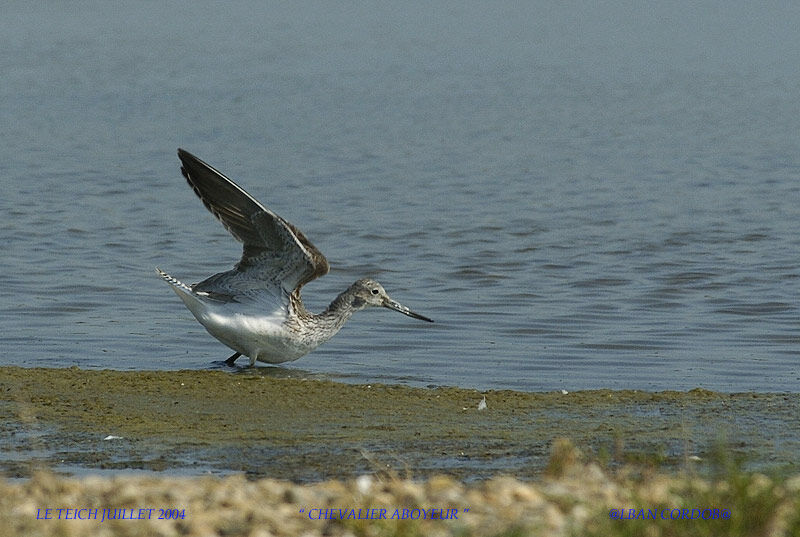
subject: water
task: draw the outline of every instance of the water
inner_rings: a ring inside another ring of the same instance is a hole
[[[231,352],[206,333],[152,269],[157,265],[189,283],[230,267],[240,256],[239,247],[203,208],[180,176],[175,149],[183,146],[237,180],[263,203],[301,228],[329,259],[333,272],[305,288],[305,301],[316,312],[357,277],[375,276],[398,301],[437,320],[432,326],[386,311],[363,311],[322,348],[273,374],[317,376],[349,381],[535,390],[608,388],[797,391],[800,384],[800,237],[800,71],[799,12],[787,6],[751,7],[749,3],[607,3],[600,7],[535,2],[523,9],[511,3],[406,5],[240,3],[18,4],[5,8],[1,29],[0,239],[0,365],[135,369],[217,368]]]

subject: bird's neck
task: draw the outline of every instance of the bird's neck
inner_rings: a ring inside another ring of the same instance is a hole
[[[314,314],[307,311],[298,295],[292,295],[292,304],[299,317],[305,318],[306,322],[300,324],[308,329],[308,336],[314,339],[317,345],[329,339],[339,331],[345,323],[358,309],[354,306],[352,294],[349,289],[339,294],[320,314]]]
[[[358,310],[353,303],[353,294],[349,288],[336,297],[323,312],[317,316],[325,321],[337,325],[337,330]]]

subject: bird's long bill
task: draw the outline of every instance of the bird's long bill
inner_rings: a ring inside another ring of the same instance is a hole
[[[388,298],[384,300],[383,305],[388,308],[399,312],[410,317],[429,322],[435,322],[429,318],[419,314],[412,311],[408,308]]]

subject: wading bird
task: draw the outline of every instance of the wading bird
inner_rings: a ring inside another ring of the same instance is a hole
[[[371,306],[382,306],[424,321],[433,321],[392,300],[378,282],[368,278],[359,279],[335,298],[323,312],[316,314],[307,311],[302,302],[300,291],[304,284],[329,272],[329,265],[322,253],[294,226],[262,205],[234,182],[212,167],[186,151],[178,149],[182,174],[206,207],[243,246],[242,257],[232,270],[216,274],[194,285],[187,285],[157,268],[157,272],[172,288],[196,318],[210,334],[236,352],[224,362],[231,366],[242,354],[249,358],[251,366],[257,361],[275,364],[295,360],[308,353],[333,336],[355,312]]]

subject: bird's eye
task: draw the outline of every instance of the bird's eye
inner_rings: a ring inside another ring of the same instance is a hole
[[[373,295],[377,295],[379,294],[379,290],[375,288],[376,289],[372,289],[371,291]]]

